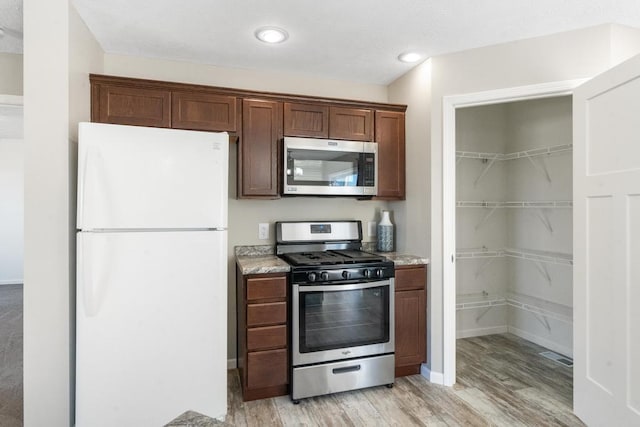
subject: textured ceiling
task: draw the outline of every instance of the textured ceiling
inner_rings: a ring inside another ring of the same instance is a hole
[[[386,84],[409,70],[414,65],[401,63],[395,58],[404,51],[416,50],[426,57],[514,40],[538,36],[606,23],[616,23],[640,28],[640,0],[187,0],[71,0],[106,52],[190,61],[222,66],[301,73],[328,78]],[[258,42],[253,35],[255,28],[266,25],[281,26],[289,32],[289,41],[279,45],[266,45]],[[0,0],[0,24],[14,12],[4,15],[7,8],[13,10],[22,0]],[[21,21],[8,23],[21,28]]]

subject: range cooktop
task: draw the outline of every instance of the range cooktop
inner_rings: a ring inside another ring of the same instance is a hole
[[[327,251],[298,252],[283,254],[280,256],[290,264],[296,266],[336,265],[341,264],[372,263],[386,261],[385,257],[364,251],[356,250],[329,250]]]

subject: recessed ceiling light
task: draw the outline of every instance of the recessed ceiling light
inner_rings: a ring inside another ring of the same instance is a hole
[[[280,28],[276,27],[261,27],[256,30],[254,34],[257,39],[263,42],[272,44],[279,43],[283,42],[288,39],[288,33],[284,30]]]
[[[406,52],[399,55],[398,58],[401,62],[409,63],[413,63],[418,61],[421,59],[421,55],[415,52]]]

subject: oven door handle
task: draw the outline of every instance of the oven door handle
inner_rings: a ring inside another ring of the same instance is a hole
[[[356,290],[365,289],[384,286],[392,286],[390,280],[381,281],[362,283],[349,284],[310,286],[306,286],[296,285],[298,288],[298,292],[302,293],[307,292],[315,292],[322,291],[320,292],[331,291],[341,291]]]

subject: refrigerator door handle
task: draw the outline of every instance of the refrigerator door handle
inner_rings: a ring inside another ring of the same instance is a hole
[[[78,192],[77,209],[77,227],[82,229],[82,225],[84,216],[85,190],[86,186],[85,183],[87,176],[89,152],[89,148],[87,148],[82,150],[82,156],[81,161],[82,167],[79,171],[78,187],[77,192]]]

